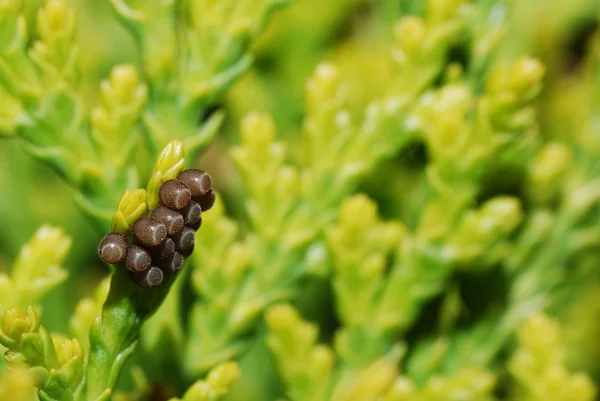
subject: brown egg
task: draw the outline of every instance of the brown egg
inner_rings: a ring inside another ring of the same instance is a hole
[[[167,236],[167,230],[165,225],[159,220],[155,218],[146,216],[139,219],[133,226],[133,233],[140,243],[148,247],[154,247],[163,243]]]
[[[197,231],[200,227],[202,223],[202,217],[200,217],[196,223],[192,224],[188,224],[187,226],[195,231]]]
[[[159,260],[165,259],[169,257],[174,253],[176,248],[175,243],[171,238],[167,237],[163,244],[153,249],[153,258],[158,261]]]
[[[120,233],[113,232],[106,235],[101,241],[98,247],[98,254],[103,261],[110,264],[115,264],[123,262],[125,260],[127,253],[128,245],[126,237]]]
[[[185,260],[184,256],[178,252],[175,252],[169,257],[165,259],[160,262],[160,266],[162,270],[168,273],[175,273],[183,267]]]
[[[153,288],[158,286],[162,283],[164,276],[163,272],[159,267],[153,266],[148,269],[144,271],[140,272],[130,272],[130,276],[135,283],[139,286],[145,288]]]
[[[151,264],[151,256],[149,252],[144,248],[138,245],[134,244],[130,244],[129,246],[125,263],[126,268],[131,271],[143,271],[149,268]]]
[[[178,252],[185,256],[189,256],[193,252],[195,241],[195,231],[188,227],[184,227],[180,233],[173,237],[173,239],[175,242],[177,252]]]
[[[183,171],[178,175],[177,179],[183,182],[187,185],[190,190],[193,199],[198,197],[206,193],[210,190],[212,185],[212,181],[210,175],[203,170],[195,169],[188,169]]]
[[[159,197],[162,204],[163,205],[171,209],[180,210],[188,206],[191,200],[191,193],[186,184],[178,180],[167,180],[159,187]]]
[[[182,210],[182,215],[186,226],[187,226],[196,230],[199,228],[199,223],[201,219],[201,212],[202,210],[200,204],[192,200],[188,206]],[[197,225],[195,229],[194,227]]]
[[[163,206],[158,206],[151,211],[151,217],[155,218],[161,221],[165,226],[167,230],[167,234],[171,236],[177,234],[183,228],[184,224],[184,219],[181,213]]]
[[[208,210],[211,209],[214,204],[216,199],[216,195],[213,189],[210,189],[207,193],[201,196],[197,199],[197,201],[200,205],[203,212]]]

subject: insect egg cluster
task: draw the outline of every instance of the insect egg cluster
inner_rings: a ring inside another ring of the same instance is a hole
[[[130,276],[137,285],[147,288],[157,287],[162,283],[165,275],[177,273],[183,266],[186,258],[193,252],[195,241],[195,233],[201,225],[203,211],[209,210],[215,202],[215,195],[210,177],[204,170],[189,169],[181,172],[176,179],[165,181],[159,188],[160,205],[154,208],[149,215],[141,218],[134,224],[130,234],[131,242],[125,234],[113,232],[106,235],[99,244],[98,252],[101,259],[110,264],[122,264],[130,272]]]

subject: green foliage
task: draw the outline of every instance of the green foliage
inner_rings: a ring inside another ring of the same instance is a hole
[[[360,369],[353,369],[344,362],[336,364],[332,350],[328,346],[316,344],[317,330],[314,325],[304,321],[290,305],[281,304],[271,307],[266,317],[269,328],[268,343],[276,358],[290,400],[339,400],[434,401],[455,400],[492,401],[498,399],[492,394],[498,380],[491,372],[475,367],[465,367],[450,376],[433,375],[421,386],[417,386],[414,381],[398,372],[393,358],[399,358],[402,352],[398,349]],[[510,400],[564,400],[594,400],[596,390],[588,377],[582,373],[571,374],[564,365],[564,346],[559,336],[557,323],[542,315],[534,315],[519,328],[519,345],[508,363],[508,368],[512,377],[510,386],[513,390]],[[337,355],[345,360],[344,351],[337,349]]]
[[[228,393],[231,386],[238,378],[240,374],[239,369],[235,363],[230,362],[218,365],[210,371],[205,380],[200,380],[193,384],[186,392],[181,399],[177,398],[173,398],[169,401],[215,401],[220,400]]]
[[[65,235],[61,229],[48,226],[42,226],[28,243],[23,246],[12,268],[10,276],[0,273],[0,312],[11,306],[25,307],[36,302],[48,292],[66,279],[67,273],[61,266],[71,245],[71,239]]]
[[[95,2],[56,0],[0,0],[0,139],[0,185],[6,192],[0,199],[0,313],[0,343],[7,349],[0,370],[0,399],[31,400],[34,385],[41,400],[104,401],[222,401],[288,399],[292,401],[483,401],[594,400],[600,377],[598,359],[600,207],[600,17],[594,0],[531,2],[524,0],[331,0],[112,0]],[[108,230],[130,235],[133,225],[159,204],[158,188],[189,166],[209,171],[218,194],[214,208],[203,215],[194,250],[180,276],[166,275],[162,285],[152,289],[137,287],[123,268],[99,266],[94,246]],[[40,220],[49,220],[20,249]]]
[[[4,313],[0,333],[0,343],[9,349],[5,354],[5,358],[9,365],[14,366],[26,365],[29,371],[35,378],[41,400],[75,400],[80,391],[84,372],[84,350],[76,339],[72,340],[57,337],[53,338],[41,324],[33,307],[29,307],[25,313],[18,309],[9,309]]]
[[[190,153],[206,145],[215,133],[222,119],[222,114],[216,113],[201,127],[196,126],[199,117],[215,100],[252,62],[247,50],[250,40],[257,34],[277,2],[211,5],[201,1],[191,1],[176,5],[174,1],[133,4],[121,1],[112,1],[116,11],[135,34],[142,57],[142,74],[148,83],[144,82],[133,65],[118,65],[113,68],[108,79],[100,83],[98,106],[90,107],[81,83],[80,49],[76,41],[76,14],[63,0],[47,1],[37,14],[34,41],[30,47],[26,23],[20,2],[8,2],[0,8],[0,19],[4,21],[0,54],[0,97],[7,102],[1,120],[3,135],[22,137],[29,152],[35,157],[48,163],[79,191],[76,197],[79,206],[94,218],[103,230],[107,228],[111,210],[121,193],[139,185],[147,171],[137,163],[138,159],[134,153],[145,142],[149,144],[149,154],[142,158],[147,165],[171,139],[180,138]],[[179,13],[190,17],[185,22],[178,18]],[[213,28],[204,21],[211,21],[218,29]]]
[[[564,346],[561,342],[560,333],[556,323],[543,316],[537,315],[529,319],[518,331],[519,345],[508,365],[509,370],[516,380],[514,391],[516,400],[535,400],[539,399],[554,400],[594,400],[596,392],[594,386],[588,377],[583,374],[572,374],[565,368],[565,351]]]

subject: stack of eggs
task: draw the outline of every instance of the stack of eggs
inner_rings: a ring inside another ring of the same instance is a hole
[[[176,179],[165,181],[159,188],[160,205],[153,209],[150,215],[140,218],[132,227],[131,233],[132,243],[124,234],[113,232],[106,235],[99,244],[98,252],[101,259],[110,264],[124,264],[134,282],[141,287],[150,288],[160,286],[166,274],[174,274],[183,267],[186,257],[192,254],[195,242],[195,234],[202,222],[201,213],[211,208],[216,200],[210,177],[204,170],[189,169],[181,172]]]

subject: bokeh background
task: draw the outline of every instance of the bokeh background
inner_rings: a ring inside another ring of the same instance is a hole
[[[414,0],[297,0],[274,15],[260,39],[252,47],[257,59],[252,69],[226,93],[217,106],[227,112],[225,127],[196,163],[210,172],[231,217],[245,225],[244,194],[240,178],[227,155],[227,148],[238,142],[239,120],[251,111],[262,111],[273,115],[280,136],[293,142],[301,140],[305,83],[319,62],[332,61],[339,66],[342,76],[353,83],[356,108],[384,91],[392,72],[388,54],[391,43],[393,25],[403,14],[423,12],[423,2]],[[25,153],[19,140],[0,141],[0,240],[0,271],[8,269],[21,247],[42,223],[60,226],[73,238],[73,246],[65,265],[70,274],[68,280],[40,301],[44,324],[51,331],[64,331],[79,299],[88,295],[108,272],[98,259],[95,250],[102,233],[97,232],[72,201],[73,191],[50,169]],[[536,105],[542,136],[547,139],[568,139],[575,127],[588,117],[581,102],[595,89],[582,63],[593,38],[599,31],[600,3],[596,0],[513,0],[506,36],[495,56],[500,59],[513,59],[524,54],[539,58],[546,67],[543,91]],[[108,1],[71,0],[79,18],[77,39],[80,44],[84,84],[91,104],[95,100],[98,84],[115,64],[136,62],[134,43],[124,28],[117,23]],[[571,367],[586,370],[600,383],[600,252],[581,255],[581,260],[599,273],[578,291],[576,301],[556,314],[564,325]],[[415,143],[382,165],[362,181],[359,190],[376,200],[382,217],[409,220],[412,212],[397,200],[404,195],[427,158],[427,151],[422,143]],[[263,343],[257,344],[242,359],[242,368],[250,366],[231,396],[230,400],[271,400],[282,394]],[[299,304],[304,314],[320,324],[323,338],[329,338],[335,328],[332,309],[321,306],[332,303],[325,281],[307,283]],[[124,372],[120,386],[125,390],[135,388],[130,372],[140,365],[151,380],[162,381],[164,367],[156,366],[147,350],[139,350]],[[519,194],[523,191],[510,177],[490,177],[489,192]],[[41,0],[30,0],[27,4],[31,24]],[[459,62],[465,55],[459,44],[451,51],[451,58]],[[190,384],[183,381],[165,384],[177,388]]]

